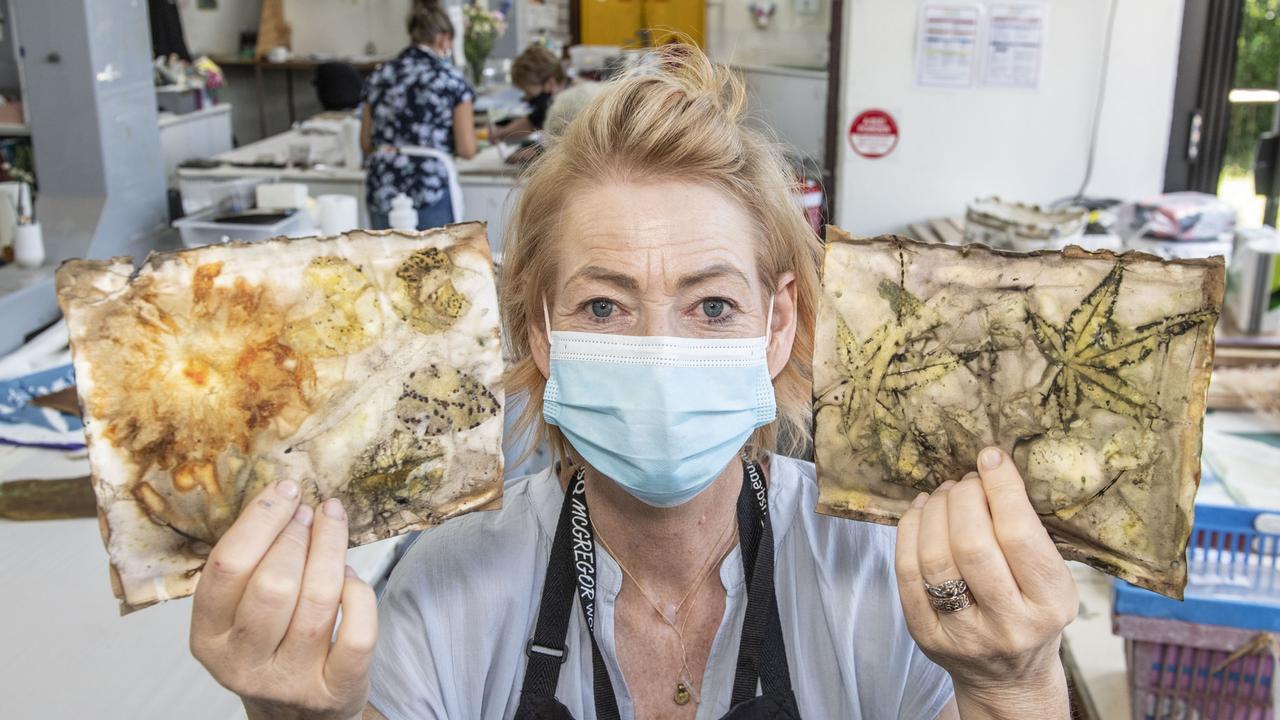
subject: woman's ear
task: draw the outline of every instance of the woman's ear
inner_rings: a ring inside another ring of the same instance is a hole
[[[794,273],[786,272],[780,276],[777,289],[773,295],[772,314],[766,352],[768,368],[771,376],[776,378],[790,360],[797,326],[797,291]]]
[[[528,322],[528,339],[531,358],[545,379],[549,377],[549,340],[548,333],[549,329],[546,325],[545,315],[537,314],[541,316]]]

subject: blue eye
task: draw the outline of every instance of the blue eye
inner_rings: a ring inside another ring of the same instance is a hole
[[[613,301],[598,299],[591,302],[591,310],[594,316],[598,318],[607,318],[612,314],[614,307]]]
[[[713,299],[704,300],[702,303],[703,313],[710,318],[716,318],[722,315],[725,308],[725,301],[721,299]]]

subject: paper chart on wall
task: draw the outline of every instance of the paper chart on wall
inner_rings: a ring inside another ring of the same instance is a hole
[[[1048,15],[1048,6],[1043,3],[1011,3],[990,5],[983,63],[983,85],[989,87],[1038,90],[1041,80]]]
[[[977,3],[927,2],[921,5],[918,22],[915,82],[918,87],[937,88],[968,89],[975,85],[982,13],[982,6]]]

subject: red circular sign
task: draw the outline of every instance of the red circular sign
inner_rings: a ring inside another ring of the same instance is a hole
[[[858,114],[851,123],[848,135],[851,148],[858,154],[867,158],[879,158],[889,154],[898,145],[899,131],[895,120],[889,113],[878,109],[871,109]]]

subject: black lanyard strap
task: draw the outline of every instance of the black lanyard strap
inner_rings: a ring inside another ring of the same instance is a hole
[[[731,702],[732,707],[755,697],[758,683],[761,676],[762,644],[770,625],[779,626],[772,582],[774,561],[772,527],[768,514],[767,490],[759,466],[753,463],[744,463],[744,486],[738,502],[740,543],[743,549],[744,567],[748,589],[748,601],[742,629]],[[782,648],[780,632],[769,641],[778,641],[784,675],[786,671],[785,652]],[[759,508],[759,515],[746,523],[741,518],[749,517],[752,508]],[[774,678],[766,677],[765,693],[769,693],[769,685],[777,684]],[[785,676],[781,681],[789,691],[789,676]],[[777,671],[776,656],[768,669]],[[771,642],[763,643],[767,647]]]
[[[551,687],[553,696],[560,669],[567,656],[566,638],[574,588],[573,569],[570,534],[559,530],[566,527],[572,506],[568,500],[570,493],[566,493],[566,500],[563,504],[546,571],[535,632],[525,649],[528,659],[522,690],[523,695],[538,694],[541,688]],[[572,482],[582,482],[583,473],[580,468]]]
[[[596,580],[594,538],[585,499],[585,468],[580,466],[571,479],[562,506],[548,564],[535,632],[525,649],[529,659],[522,687],[522,699],[515,717],[545,717],[532,711],[553,702],[561,666],[569,652],[565,642],[572,607],[573,590],[577,588],[592,647],[593,663],[593,686],[597,716],[601,720],[619,720],[620,716],[609,675],[594,634]]]
[[[517,718],[569,717],[566,711],[545,715],[545,708],[560,706],[554,699],[561,665],[569,653],[565,642],[575,586],[592,646],[593,687],[596,715],[601,720],[618,720],[620,715],[608,671],[595,638],[596,561],[594,536],[586,501],[584,468],[580,467],[572,477],[563,502],[547,568],[535,632],[526,649],[528,660]],[[767,695],[776,693],[794,706],[787,663],[773,587],[773,537],[768,515],[768,493],[759,464],[743,459],[744,481],[737,502],[739,537],[748,596],[732,696],[734,706],[754,697],[758,681]]]

